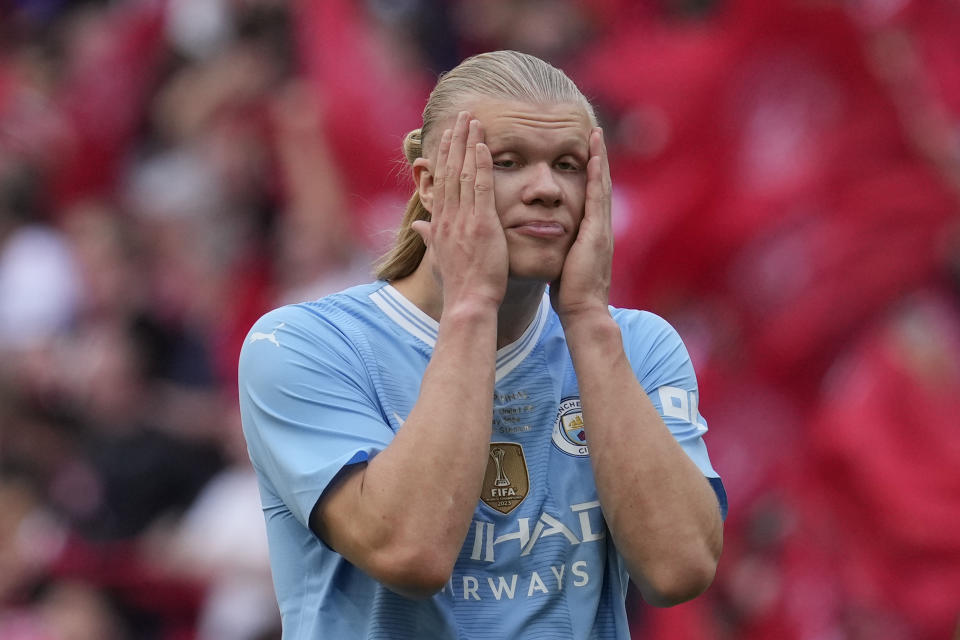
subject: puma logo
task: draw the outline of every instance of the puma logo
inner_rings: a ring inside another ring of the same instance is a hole
[[[248,341],[251,343],[261,340],[265,340],[272,343],[279,348],[280,344],[276,337],[277,330],[285,326],[285,323],[281,323],[275,327],[270,333],[258,332],[252,332]]]

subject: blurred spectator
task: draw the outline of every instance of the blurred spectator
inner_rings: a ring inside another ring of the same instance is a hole
[[[32,224],[19,227],[9,232],[0,248],[0,344],[2,349],[21,350],[46,341],[67,327],[73,318],[79,290],[76,280],[76,266],[70,249],[59,231],[46,225]]]
[[[230,429],[225,432],[225,448],[232,462],[211,480],[167,537],[158,541],[156,556],[167,559],[168,569],[195,576],[208,585],[198,622],[197,640],[254,640],[279,631],[280,620],[270,572],[266,533],[260,513],[259,492],[255,474],[249,465],[239,423],[239,413],[234,397],[223,398],[222,412],[230,417]]]

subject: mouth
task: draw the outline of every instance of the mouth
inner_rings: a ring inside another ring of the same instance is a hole
[[[567,232],[561,223],[552,221],[533,220],[510,226],[509,229],[521,234],[535,237],[546,238],[555,238],[564,236]]]

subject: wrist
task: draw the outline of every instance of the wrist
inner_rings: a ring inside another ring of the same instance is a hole
[[[576,313],[561,315],[560,319],[569,348],[573,351],[581,344],[591,345],[595,347],[605,344],[622,345],[622,338],[619,326],[610,314],[608,309],[605,307],[601,309],[584,310]]]
[[[558,317],[565,331],[584,329],[586,330],[593,327],[600,328],[611,323],[615,326],[614,322],[607,305],[595,304],[597,305],[585,306],[574,309],[568,309],[557,312]]]
[[[440,320],[441,324],[474,325],[492,323],[495,327],[499,306],[491,299],[477,297],[458,301],[452,304],[444,304],[441,313]]]

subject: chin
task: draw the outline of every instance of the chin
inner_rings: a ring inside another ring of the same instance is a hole
[[[543,259],[541,260],[511,261],[510,268],[510,276],[513,280],[537,282],[548,284],[558,278],[562,272],[563,260],[549,259]]]
[[[536,282],[549,284],[560,277],[566,256],[572,242],[554,241],[546,242],[542,241],[524,242],[525,238],[509,242],[513,238],[508,237],[509,267],[510,275],[514,280]]]

